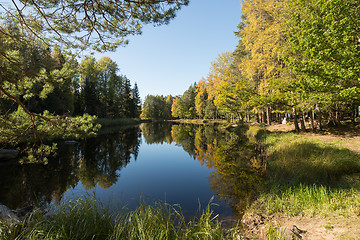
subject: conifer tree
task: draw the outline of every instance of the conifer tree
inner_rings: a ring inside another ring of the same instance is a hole
[[[137,84],[136,82],[132,90],[132,99],[134,108],[133,113],[134,111],[133,117],[137,118],[140,117],[141,111],[141,102],[139,90]]]

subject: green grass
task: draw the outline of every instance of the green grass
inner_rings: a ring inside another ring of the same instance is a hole
[[[154,239],[158,240],[165,239],[235,239],[237,235],[237,230],[233,229],[226,229],[222,228],[220,223],[209,207],[202,211],[200,215],[187,222],[179,207],[169,205],[165,203],[156,203],[152,205],[141,204],[135,211],[129,211],[119,210],[116,214],[110,213],[110,211],[96,200],[87,198],[74,201],[62,204],[53,214],[44,215],[39,212],[35,212],[21,224],[12,224],[0,223],[0,239],[14,240],[17,239],[72,239],[76,240],[99,239],[113,240],[122,239],[147,240]]]
[[[252,137],[259,141],[263,141],[267,134],[271,133],[270,132],[263,128],[257,126],[253,126],[249,125],[247,130],[246,133],[247,136]]]
[[[269,172],[273,180],[281,183],[290,184],[304,183],[313,184],[332,185],[330,186],[338,185],[342,177],[353,174],[360,173],[360,155],[335,143],[329,143],[319,140],[306,138],[293,133],[273,133],[266,136],[265,141],[269,157],[268,161],[269,165]]]
[[[305,217],[321,216],[325,217],[327,216],[338,215],[347,217],[352,216],[360,216],[360,191],[357,189],[332,189],[328,187],[314,185],[310,186],[301,184],[299,186],[293,187],[275,187],[268,193],[264,193],[260,195],[256,202],[252,204],[252,211],[261,212],[267,215],[270,215],[279,213],[289,217],[296,216],[307,216]]]
[[[106,239],[113,229],[113,225],[112,216],[108,210],[97,201],[87,198],[85,199],[81,199],[63,204],[57,209],[55,214],[43,215],[41,211],[34,212],[21,224],[10,225],[3,223],[0,227],[0,239],[52,239],[95,239]]]
[[[250,127],[248,134],[261,139],[265,145],[268,157],[267,174],[268,183],[267,186],[267,191],[263,192],[251,206],[248,211],[253,211],[260,212],[267,215],[280,214],[287,216],[327,216],[331,215],[356,216],[360,216],[360,155],[345,148],[339,143],[330,143],[315,139],[307,138],[299,134],[291,133],[267,132],[257,128]]]
[[[284,229],[278,226],[274,226],[271,222],[264,233],[263,239],[272,240],[285,240],[289,239],[289,236],[286,236],[285,232],[284,234]]]

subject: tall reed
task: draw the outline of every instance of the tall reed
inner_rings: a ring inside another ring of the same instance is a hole
[[[0,221],[0,239],[12,240],[29,239],[40,240],[51,239],[61,239],[86,240],[90,239],[99,240],[125,240],[130,239],[143,240],[180,239],[231,239],[238,235],[236,229],[224,229],[211,210],[209,205],[199,216],[187,221],[183,215],[180,207],[158,202],[151,205],[143,204],[133,211],[127,211],[119,210],[113,213],[99,202],[91,198],[85,198],[63,203],[56,209],[52,213],[44,214],[40,211],[34,212],[20,224],[11,224]]]

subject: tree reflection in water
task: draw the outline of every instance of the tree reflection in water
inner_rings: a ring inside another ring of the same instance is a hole
[[[59,150],[57,156],[49,160],[47,165],[34,164],[26,165],[4,165],[0,167],[0,202],[13,209],[30,205],[36,203],[42,205],[48,204],[52,201],[59,203],[63,195],[68,189],[73,188],[80,182],[87,189],[93,188],[97,184],[103,188],[108,188],[117,181],[119,175],[119,171],[129,163],[132,156],[136,160],[139,149],[140,141],[140,131],[138,127],[131,127],[133,128],[119,129],[111,133],[99,135],[94,138],[89,138],[82,141],[77,144],[70,144],[58,143]]]
[[[166,122],[156,122],[151,124],[147,123],[143,123],[141,126],[142,133],[146,143],[149,144],[161,144],[165,143],[172,144],[171,127],[172,125]]]
[[[240,217],[245,208],[255,197],[259,192],[263,186],[265,169],[263,167],[263,162],[258,151],[259,147],[256,141],[250,142],[248,137],[245,134],[247,127],[238,128],[235,130],[229,131],[215,126],[209,125],[173,124],[171,127],[171,132],[172,140],[182,147],[188,153],[202,164],[211,169],[215,170],[209,177],[210,186],[212,190],[216,192],[217,197],[228,202],[234,213]],[[146,132],[152,126],[144,124],[142,128],[145,136],[149,135],[153,136],[155,133],[150,134]],[[156,134],[158,141],[161,141],[161,134],[169,134],[158,130]],[[166,135],[167,140],[169,135]]]
[[[89,139],[80,143],[79,149],[79,162],[78,175],[81,182],[86,190],[90,189],[96,186],[96,184],[103,188],[108,188],[118,181],[119,171],[129,163],[132,154],[136,160],[139,148],[140,133],[138,128],[129,128],[120,131],[103,135],[100,137]]]

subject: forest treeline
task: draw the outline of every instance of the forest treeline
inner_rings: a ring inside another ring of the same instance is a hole
[[[174,98],[172,106],[172,117],[179,118],[223,118],[247,121],[251,118],[260,122],[270,124],[275,121],[281,122],[285,116],[291,115],[297,130],[308,127],[315,129],[320,129],[326,124],[338,124],[343,120],[350,120],[355,124],[359,116],[360,94],[360,20],[358,2],[354,0],[329,0],[325,1],[311,0],[244,0],[242,4],[242,20],[238,27],[236,34],[239,38],[239,44],[233,52],[222,53],[211,65],[209,73],[195,85],[191,85],[183,95]]]
[[[85,56],[79,63],[73,56],[62,53],[60,48],[56,46],[53,48],[46,48],[35,40],[33,43],[25,42],[22,44],[9,44],[8,49],[12,50],[14,57],[18,58],[18,63],[15,65],[7,61],[2,62],[4,66],[3,70],[8,72],[4,75],[13,78],[3,82],[3,88],[13,96],[20,100],[23,105],[30,111],[34,113],[41,113],[45,110],[55,115],[78,116],[85,114],[95,115],[104,118],[132,118],[139,117],[141,109],[141,103],[138,86],[136,82],[132,88],[130,81],[125,75],[119,74],[119,68],[116,62],[107,57],[103,57],[98,60],[91,56]],[[6,114],[17,110],[18,103],[4,97],[2,101],[3,108],[0,109],[0,114]],[[18,71],[19,64],[21,68],[26,68],[26,72]]]

